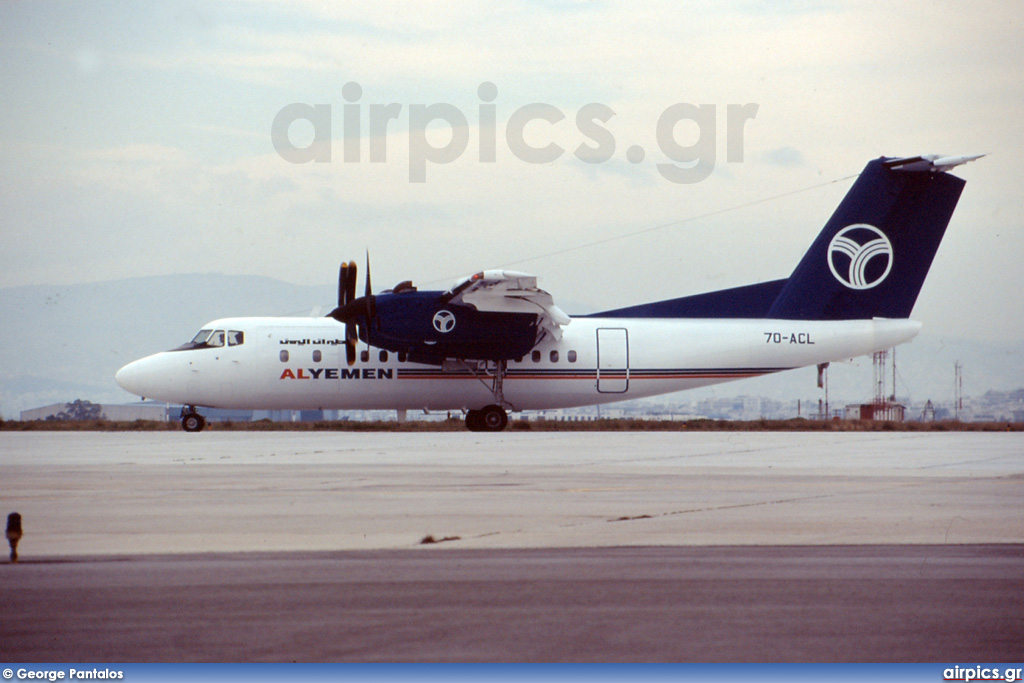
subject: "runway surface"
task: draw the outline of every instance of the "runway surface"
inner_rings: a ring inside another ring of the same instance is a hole
[[[180,433],[0,433],[0,473],[4,508],[22,513],[27,534],[21,544],[25,555],[55,555],[411,548],[426,536],[459,537],[458,548],[573,547],[640,545],[755,545],[1024,543],[1024,433],[512,433],[499,435],[464,433],[272,433],[205,432],[195,435]]]
[[[107,557],[90,560],[42,562],[4,568],[2,646],[6,661],[584,661],[591,662],[818,661],[1019,662],[1024,651],[1024,549],[1020,546],[921,546],[759,547],[729,547],[394,551]]]
[[[0,567],[0,649],[6,661],[1020,661],[1024,656],[1024,444],[1021,433],[589,433],[501,434],[7,433],[0,433],[0,477],[4,510],[23,514],[22,563]]]

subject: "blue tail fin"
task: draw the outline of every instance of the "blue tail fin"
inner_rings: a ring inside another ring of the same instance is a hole
[[[965,183],[944,170],[977,157],[919,157],[895,159],[885,157],[869,162],[784,286],[767,313],[768,318],[807,320],[835,320],[909,317]]]

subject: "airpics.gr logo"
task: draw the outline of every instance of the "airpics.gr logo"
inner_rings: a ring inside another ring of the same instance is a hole
[[[454,328],[456,323],[455,315],[448,310],[442,309],[435,314],[432,321],[433,326],[438,332],[445,333],[451,332]]]
[[[891,270],[894,258],[892,245],[886,235],[877,228],[868,224],[860,223],[850,225],[839,231],[833,238],[829,246],[827,256],[829,268],[836,279],[851,289],[861,290],[873,288],[885,280]]]

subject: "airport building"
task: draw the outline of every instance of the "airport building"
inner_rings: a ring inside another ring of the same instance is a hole
[[[74,419],[94,419],[123,422],[131,422],[139,420],[152,421],[175,421],[179,418],[182,406],[153,402],[140,402],[128,404],[93,404],[87,401],[76,401],[72,403],[59,403],[20,412],[20,421],[56,421]],[[219,410],[204,410],[204,416],[210,421],[249,421],[263,417],[278,418],[267,415],[255,416],[253,410]],[[323,419],[322,412],[314,419]]]
[[[870,403],[847,405],[844,411],[844,418],[848,420],[877,421],[903,422],[905,418],[905,406],[896,402],[885,401],[878,403]]]
[[[68,403],[59,403],[20,412],[20,421],[36,421],[78,419],[101,419],[113,421],[127,421],[144,420],[167,421],[167,404],[146,403],[126,404],[128,405],[93,404],[82,402],[90,409],[94,410],[94,416],[83,415],[73,416],[68,412],[74,404]]]

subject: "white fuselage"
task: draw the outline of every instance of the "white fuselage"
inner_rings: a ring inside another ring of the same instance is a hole
[[[502,387],[505,406],[515,411],[583,406],[657,395],[873,353],[912,339],[921,325],[911,320],[793,321],[770,319],[673,319],[577,317],[563,327],[562,339],[542,341],[529,356],[509,362]],[[345,362],[344,328],[331,318],[227,318],[208,323],[204,328],[243,333],[238,344],[158,353],[127,365],[117,373],[117,382],[128,391],[147,398],[186,405],[246,409],[390,409],[473,410],[495,403],[492,368],[453,362],[442,367],[406,362],[397,355],[363,344],[353,366]]]

